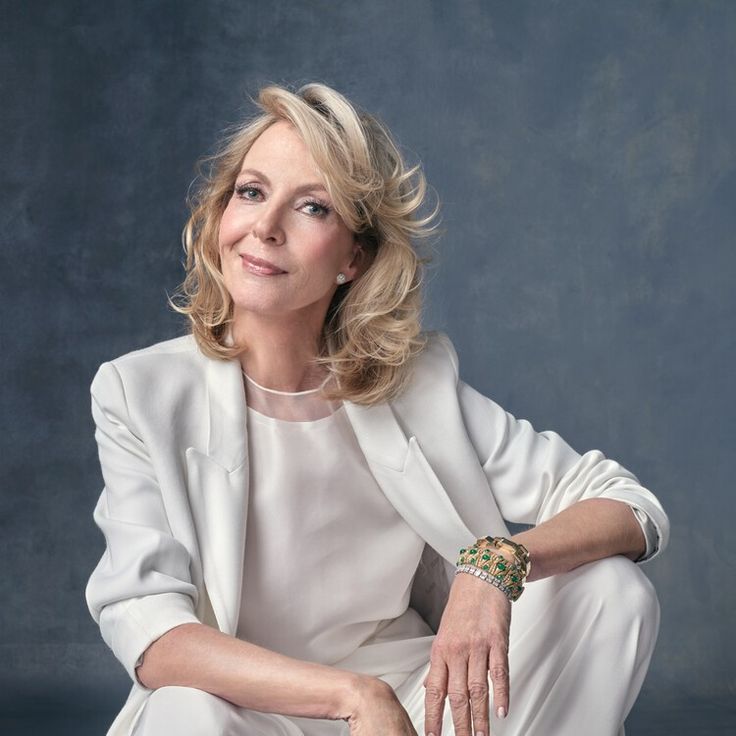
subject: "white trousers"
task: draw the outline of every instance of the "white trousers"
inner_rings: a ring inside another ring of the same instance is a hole
[[[509,655],[510,677],[510,704],[508,717],[501,721],[491,715],[491,736],[623,736],[623,722],[635,702],[649,666],[659,629],[660,608],[654,587],[638,566],[621,555],[586,564],[567,573],[529,583],[520,599],[512,605]],[[175,733],[179,736],[350,736],[347,722],[301,718],[263,713],[243,708],[202,690],[169,685],[153,691],[132,731],[133,736],[159,736],[164,733]],[[395,691],[420,736],[424,736],[424,694],[423,681],[430,667],[428,662],[413,672]],[[449,705],[446,701],[442,736],[455,736]]]

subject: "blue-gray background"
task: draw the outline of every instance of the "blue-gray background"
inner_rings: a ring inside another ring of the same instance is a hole
[[[2,414],[4,422],[0,542],[3,558],[1,705],[5,712],[63,707],[101,712],[95,732],[101,732],[128,692],[128,678],[104,645],[85,605],[84,586],[104,547],[90,514],[102,486],[89,408],[89,382],[101,361],[183,332],[183,323],[164,303],[182,279],[180,233],[186,214],[184,200],[197,157],[211,150],[221,129],[252,110],[246,100],[264,83],[327,82],[386,121],[411,162],[421,162],[443,205],[443,234],[428,278],[425,326],[447,330],[457,347],[464,379],[539,430],[556,429],[579,452],[596,447],[628,467],[658,496],[672,520],[672,544],[662,557],[643,567],[659,591],[663,614],[658,646],[631,724],[654,718],[667,733],[683,733],[682,708],[734,719],[725,703],[736,691],[734,636],[736,554],[733,499],[736,230],[736,2],[716,1],[419,2],[283,2],[66,2],[2,3],[2,241]]]

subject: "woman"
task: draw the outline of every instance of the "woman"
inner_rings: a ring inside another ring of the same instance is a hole
[[[456,353],[446,334],[420,332],[421,263],[412,242],[431,233],[433,216],[418,218],[426,187],[420,168],[407,169],[390,135],[378,121],[323,84],[308,84],[295,93],[274,85],[259,92],[260,114],[230,134],[212,161],[184,232],[188,271],[177,310],[188,316],[192,333],[103,363],[92,382],[92,408],[105,486],[94,513],[108,546],[87,585],[87,603],[103,637],[132,678],[132,692],[108,734],[256,734],[405,736],[419,734],[619,734],[646,674],[660,623],[656,593],[637,565],[665,549],[670,524],[659,502],[630,472],[595,449],[581,456],[552,431],[538,433],[460,380]],[[449,595],[436,633],[408,602],[431,549],[446,566]],[[510,539],[504,520],[536,526]]]

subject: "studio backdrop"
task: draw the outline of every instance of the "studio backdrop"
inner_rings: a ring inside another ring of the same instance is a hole
[[[33,709],[117,712],[130,686],[127,676],[105,645],[85,605],[84,587],[105,546],[91,514],[102,485],[90,411],[89,384],[100,362],[186,331],[186,325],[165,303],[183,277],[180,233],[187,215],[185,200],[197,158],[209,152],[221,131],[255,109],[247,101],[265,83],[326,82],[386,121],[410,162],[420,163],[442,206],[442,233],[426,276],[425,328],[446,330],[457,347],[463,379],[537,430],[556,430],[579,452],[597,448],[632,471],[660,499],[673,524],[670,547],[644,569],[658,590],[662,612],[659,642],[636,709],[672,714],[685,703],[726,703],[736,692],[733,616],[736,610],[733,476],[736,242],[736,4],[724,0],[681,2],[627,0],[332,2],[108,2],[2,2],[2,266],[2,497],[2,653],[0,708],[5,714]]]

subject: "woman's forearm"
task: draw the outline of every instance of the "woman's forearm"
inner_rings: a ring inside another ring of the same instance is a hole
[[[147,648],[142,664],[136,670],[141,683],[153,689],[169,685],[193,687],[214,694],[240,706],[263,712],[315,718],[340,719],[349,717],[359,690],[369,685],[368,678],[346,670],[296,659],[230,636],[204,624],[188,623],[172,628]]]
[[[588,562],[618,554],[623,555],[634,561],[646,550],[646,540],[629,504],[612,499],[594,498],[577,502],[536,527],[514,535],[511,539],[522,544],[529,550],[532,566],[527,582],[566,572]]]

